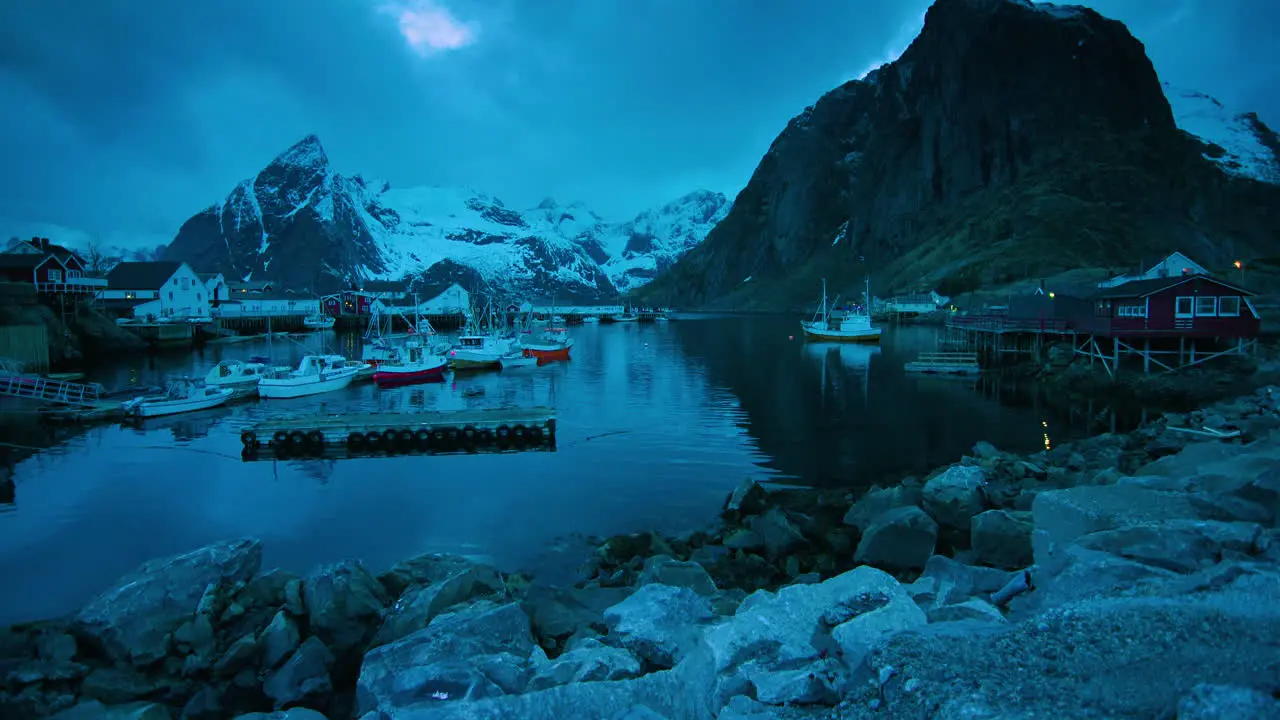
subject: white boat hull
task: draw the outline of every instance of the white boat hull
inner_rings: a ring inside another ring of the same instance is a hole
[[[813,324],[802,322],[802,329],[806,339],[830,342],[863,342],[872,343],[879,342],[881,334],[880,328],[873,327],[844,330],[838,330],[822,327],[817,324]]]
[[[331,373],[301,377],[275,378],[263,378],[257,386],[260,398],[279,399],[296,398],[341,390],[350,386],[360,369],[352,367]]]
[[[134,406],[133,412],[140,417],[158,417],[208,409],[225,404],[233,395],[235,391],[225,388],[221,388],[214,393],[194,398],[187,398],[175,400],[160,398],[144,398]]]

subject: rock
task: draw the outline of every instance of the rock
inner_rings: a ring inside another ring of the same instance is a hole
[[[973,516],[971,523],[971,546],[976,562],[1005,569],[1025,568],[1033,563],[1033,557],[1031,537],[1033,529],[1031,513],[1003,510],[988,510]]]
[[[398,707],[440,699],[477,699],[504,694],[503,690],[483,668],[481,662],[486,656],[507,655],[522,663],[534,649],[529,620],[518,603],[496,605],[487,601],[480,602],[436,616],[427,627],[386,645],[374,648],[365,655],[357,685],[357,715],[374,711],[389,712]]]
[[[747,478],[727,497],[721,514],[735,519],[765,511],[768,492],[751,478]]]
[[[475,566],[474,562],[462,556],[438,553],[427,553],[398,563],[378,577],[390,596],[397,597],[410,587],[438,583],[458,575]]]
[[[114,587],[95,598],[75,616],[75,631],[113,660],[145,665],[163,659],[170,650],[171,634],[194,615],[207,589],[228,587],[248,582],[260,569],[262,549],[259,541],[244,539],[213,544],[188,553],[148,562],[120,580]]]
[[[360,646],[371,636],[387,601],[385,590],[375,577],[358,562],[346,561],[317,569],[304,580],[303,594],[310,630],[334,652],[340,654]]]
[[[923,612],[914,604],[896,580],[881,571],[863,566],[816,585],[794,585],[781,588],[776,594],[759,590],[745,600],[736,615],[705,632],[704,640],[710,652],[714,671],[720,676],[713,706],[719,707],[728,698],[763,686],[771,689],[771,699],[779,704],[809,696],[818,689],[811,684],[795,682],[797,669],[810,667],[829,654],[839,654],[849,669],[857,670],[868,652],[894,633],[927,623]],[[788,698],[783,690],[788,688],[797,695]],[[815,670],[815,675],[831,669],[825,666]]]
[[[763,537],[758,533],[749,529],[740,528],[727,533],[723,541],[723,546],[730,549],[750,551],[761,550],[765,548],[765,543]]]
[[[50,662],[68,662],[74,660],[77,653],[77,644],[75,639],[72,635],[60,632],[39,635],[37,642],[37,653],[40,659]]]
[[[290,709],[268,713],[251,713],[238,716],[233,720],[328,720],[324,715],[314,710],[299,707],[289,708]]]
[[[860,564],[865,564],[889,570],[906,570],[923,568],[929,557],[933,554],[937,541],[938,529],[933,519],[916,506],[906,506],[886,511],[867,527],[857,549],[854,560]]]
[[[966,601],[973,598],[987,598],[1005,586],[1013,577],[1015,573],[989,568],[966,565],[948,557],[935,555],[929,559],[921,576],[913,583],[905,587],[906,591],[919,606],[926,610]]]
[[[954,465],[927,481],[923,490],[923,507],[940,525],[968,532],[971,518],[984,510],[982,490],[985,481],[985,471],[978,466]]]
[[[679,561],[664,555],[648,557],[638,580],[639,584],[660,584],[675,587],[686,587],[701,595],[712,596],[718,591],[714,582],[703,566],[694,561]]]
[[[245,667],[255,663],[259,655],[259,646],[254,633],[250,632],[236,639],[216,662],[214,666],[214,672],[220,675],[233,675]]]
[[[979,441],[972,447],[972,456],[979,460],[995,460],[1000,458],[1002,454],[993,444],[985,441]]]
[[[296,624],[285,611],[281,610],[276,613],[271,622],[263,631],[258,641],[261,647],[261,652],[263,667],[268,670],[273,669],[293,653],[299,646],[301,642],[300,632]]]
[[[87,700],[52,716],[49,720],[172,720],[168,711],[163,705],[143,702],[109,706],[95,700]]]
[[[1189,573],[1218,562],[1226,552],[1245,555],[1253,554],[1262,538],[1264,529],[1254,523],[1181,520],[1174,519],[1158,523],[1146,523],[1092,533],[1078,539],[1076,544],[1084,548],[1099,550],[1155,567],[1185,573]]]
[[[603,610],[620,602],[632,592],[633,588],[598,588],[567,590],[539,585],[532,585],[521,600],[521,606],[531,619],[534,633],[544,645],[560,648],[572,636],[606,631],[603,615]]]
[[[927,612],[927,616],[930,623],[953,622],[972,620],[986,622],[1005,623],[1006,619],[999,609],[987,601],[978,599],[971,599],[962,602],[930,608]]]
[[[1268,693],[1249,688],[1207,684],[1201,684],[1196,686],[1177,703],[1177,720],[1241,720],[1245,718],[1260,720],[1280,720],[1280,701]]]
[[[873,488],[865,493],[849,510],[843,518],[843,523],[857,528],[860,532],[865,533],[874,520],[885,513],[896,508],[918,504],[923,499],[919,488],[900,485],[889,488]]]
[[[154,695],[162,691],[168,683],[157,681],[129,668],[113,667],[101,667],[93,670],[85,677],[79,692],[86,699],[97,700],[107,704],[116,704],[127,703]]]
[[[547,661],[540,667],[536,668],[536,674],[528,684],[529,692],[573,682],[611,681],[637,677],[642,674],[641,662],[627,650],[605,645],[594,639],[587,638],[554,660]]]
[[[478,597],[495,596],[501,597],[505,594],[506,586],[497,570],[486,565],[469,564],[450,575],[433,581],[430,585],[409,587],[389,610],[373,641],[375,645],[386,644],[427,626],[432,618],[449,608]]]
[[[323,698],[332,692],[333,687],[329,671],[334,662],[334,657],[328,648],[318,637],[313,636],[306,639],[281,667],[268,675],[263,684],[263,692],[274,700],[277,708],[302,702],[311,699]]]
[[[747,519],[747,527],[761,538],[768,559],[776,559],[806,543],[804,536],[796,526],[787,516],[785,512],[778,508],[771,508],[764,513]]]
[[[184,705],[181,714],[182,720],[221,720],[226,717],[218,691],[211,686],[206,685],[198,690]]]
[[[1197,516],[1193,507],[1183,494],[1154,491],[1128,485],[1079,487],[1045,492],[1038,495],[1032,510],[1035,528],[1032,538],[1035,563],[1044,571],[1052,573],[1064,562],[1063,549],[1084,535],[1130,525],[1174,519],[1191,519]]]
[[[699,634],[698,625],[712,618],[713,614],[709,601],[688,588],[653,584],[641,586],[633,595],[604,611],[604,619],[612,635],[617,636],[622,645],[656,666],[667,668],[674,666],[696,642]]]

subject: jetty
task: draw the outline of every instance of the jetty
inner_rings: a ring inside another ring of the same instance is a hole
[[[456,454],[485,452],[556,451],[556,423],[554,409],[545,407],[466,410],[428,413],[353,413],[337,415],[302,415],[269,419],[244,430],[241,435],[243,460],[334,457],[359,457],[416,454]]]
[[[919,354],[916,360],[905,363],[904,370],[909,373],[939,374],[952,375],[975,375],[981,372],[977,353],[969,352],[930,352]]]

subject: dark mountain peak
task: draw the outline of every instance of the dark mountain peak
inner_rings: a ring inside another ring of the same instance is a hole
[[[545,210],[550,210],[559,207],[558,203],[553,197],[545,197],[536,207],[536,209]]]
[[[268,166],[291,167],[319,170],[328,167],[328,159],[320,140],[316,134],[309,134],[297,142],[274,159]]]

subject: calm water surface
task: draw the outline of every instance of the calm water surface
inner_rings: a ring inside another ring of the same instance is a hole
[[[954,461],[981,438],[1011,450],[1031,451],[1072,433],[1062,420],[1026,404],[1011,404],[971,381],[907,377],[902,363],[935,346],[932,328],[895,328],[879,347],[804,345],[795,318],[721,317],[648,325],[631,324],[575,327],[573,361],[540,368],[451,376],[444,382],[382,391],[365,382],[338,393],[294,400],[262,401],[147,422],[140,427],[104,426],[74,433],[40,428],[21,406],[6,404],[0,435],[7,444],[46,448],[40,453],[8,450],[16,491],[12,503],[0,503],[0,623],[68,612],[142,561],[229,537],[254,536],[265,541],[265,566],[304,571],[321,563],[357,557],[376,570],[417,553],[435,551],[481,556],[506,568],[528,568],[553,575],[571,564],[560,539],[579,534],[601,535],[650,528],[679,532],[711,522],[725,495],[745,477],[802,484],[869,484]],[[558,416],[558,451],[551,453],[243,463],[239,457],[241,429],[272,414],[316,411],[402,411],[552,405]],[[100,369],[94,378],[108,385],[161,383],[167,374],[202,374],[217,360],[266,353],[265,342],[140,358]],[[303,339],[304,345],[357,354],[359,338],[326,334]],[[303,343],[274,341],[270,349],[278,359],[296,359],[305,349]]]

